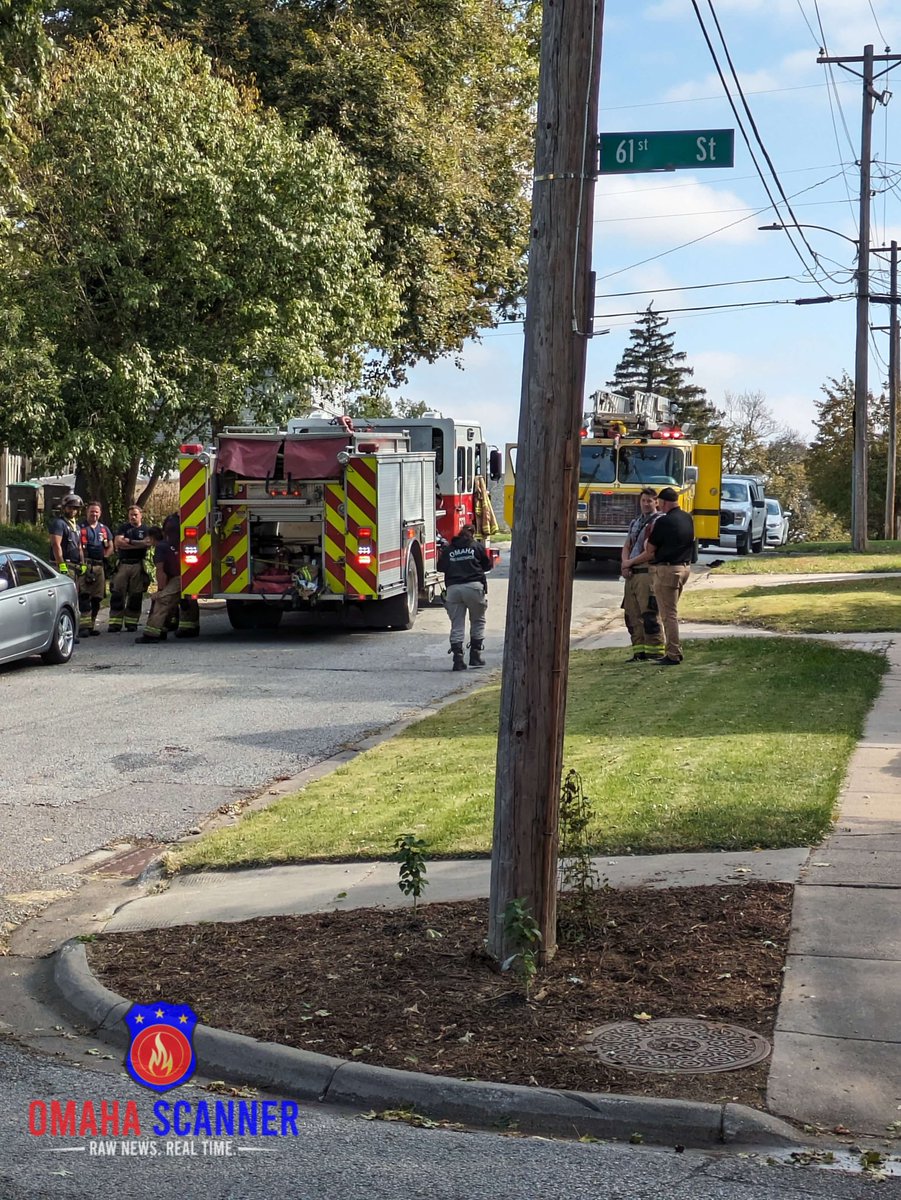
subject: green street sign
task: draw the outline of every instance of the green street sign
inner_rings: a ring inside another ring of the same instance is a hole
[[[734,166],[734,129],[711,130],[601,133],[599,137],[599,174],[634,173],[704,168],[725,168]]]

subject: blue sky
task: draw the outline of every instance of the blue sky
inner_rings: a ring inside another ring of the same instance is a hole
[[[641,311],[652,301],[658,310],[823,295],[804,265],[815,271],[830,295],[852,293],[855,247],[830,232],[805,231],[822,269],[805,252],[802,264],[783,232],[758,232],[758,226],[791,217],[774,213],[725,97],[690,0],[660,0],[653,4],[606,0],[600,116],[601,131],[736,128],[734,168],[601,177],[596,192],[593,260],[597,275],[596,328],[611,329],[591,342],[588,361],[588,392],[607,382],[626,344],[634,316],[609,315]],[[797,218],[856,238],[862,86],[847,70],[816,64],[821,38],[814,0],[714,0],[714,7],[757,126]],[[762,391],[779,419],[809,438],[820,387],[830,377],[853,372],[855,307],[852,300],[805,307],[791,306],[671,315],[669,328],[712,402],[722,404],[724,392]],[[516,439],[522,362],[522,329],[507,325],[466,346],[460,370],[449,360],[415,368],[403,393],[451,416],[480,419],[487,438],[496,445]],[[901,53],[901,10],[889,0],[817,0],[828,55],[861,55],[866,43]],[[876,108],[873,124],[872,246],[901,236],[901,86],[897,98]],[[886,375],[887,334],[871,335],[870,387],[878,392]],[[788,276],[768,282],[690,290],[697,285]],[[882,305],[871,308],[871,325],[888,324],[888,309]],[[901,78],[901,65],[876,84],[890,91]],[[713,39],[716,33],[707,0],[698,2]],[[874,274],[872,292],[888,291],[887,278]],[[639,291],[643,294],[618,298],[611,293]]]

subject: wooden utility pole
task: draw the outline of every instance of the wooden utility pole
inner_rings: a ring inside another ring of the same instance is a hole
[[[514,518],[515,539],[511,553],[498,748],[490,895],[489,952],[500,961],[520,948],[506,935],[504,916],[509,902],[521,898],[542,932],[541,955],[549,959],[556,947],[557,832],[568,663],[581,424],[587,352],[593,302],[590,283],[594,187],[597,166],[597,116],[603,0],[544,0],[522,390],[518,440]]]
[[[896,530],[895,514],[897,458],[899,384],[899,325],[898,302],[898,242],[893,240],[890,244],[891,257],[890,261],[889,392],[888,455],[884,533],[885,539],[894,539]]]
[[[862,126],[861,139],[858,258],[856,277],[856,327],[854,427],[852,481],[852,546],[857,551],[866,551],[868,532],[868,498],[867,475],[868,453],[868,383],[870,278],[869,273],[872,134],[872,118],[876,102],[887,103],[889,94],[875,90],[874,64],[881,61],[890,64],[878,74],[883,75],[901,60],[901,55],[891,54],[875,55],[873,45],[866,45],[863,56],[830,57],[821,54],[816,61],[822,64],[835,64],[851,69],[848,64],[861,64],[861,71],[852,71],[863,80]]]

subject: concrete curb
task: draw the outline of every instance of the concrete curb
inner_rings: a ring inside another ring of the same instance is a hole
[[[718,1145],[797,1146],[805,1141],[789,1123],[741,1105],[722,1105],[621,1095],[585,1093],[463,1080],[366,1065],[260,1041],[198,1024],[193,1043],[200,1073],[310,1101],[324,1102],[360,1110],[381,1111],[408,1108],[435,1120],[448,1120],[486,1129],[515,1129],[528,1133],[627,1140],[638,1134],[644,1143],[696,1147]],[[123,1019],[132,1003],[103,986],[90,971],[84,944],[76,939],[65,942],[54,955],[54,980],[67,1008],[90,1025],[95,1036],[122,1047],[129,1045],[129,1035]]]

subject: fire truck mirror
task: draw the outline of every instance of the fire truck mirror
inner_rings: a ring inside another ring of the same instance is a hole
[[[489,476],[492,481],[496,481],[502,478],[503,474],[503,463],[501,451],[496,448],[491,448],[489,456]]]
[[[699,476],[699,468],[695,466],[686,466],[684,470],[684,481],[686,484],[697,483]]]

